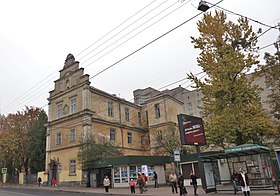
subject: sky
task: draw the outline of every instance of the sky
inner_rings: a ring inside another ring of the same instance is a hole
[[[171,89],[180,85],[189,89],[191,84],[186,78],[187,73],[199,73],[203,70],[198,66],[196,60],[199,54],[199,50],[195,49],[191,41],[191,36],[197,37],[199,35],[196,23],[204,16],[197,8],[200,0],[108,0],[104,1],[90,0],[0,0],[0,113],[5,115],[24,110],[25,106],[41,107],[47,112],[49,92],[54,89],[54,81],[59,78],[59,72],[63,67],[67,55],[71,53],[84,69],[84,73],[90,75],[91,86],[116,95],[129,101],[133,101],[133,91],[150,87],[159,90]],[[232,12],[225,11],[230,21],[237,22],[238,14],[250,18],[250,23],[256,32],[260,27],[264,31],[270,28],[257,22],[260,22],[270,26],[274,26],[280,23],[280,0],[224,0],[216,7],[212,7],[208,12],[223,8]],[[275,42],[280,32],[276,29],[271,29],[259,38],[258,46],[263,47]],[[260,51],[260,59],[262,63],[264,52],[274,53],[275,49],[271,46]],[[219,0],[208,0],[209,5],[219,2]],[[203,73],[197,76],[202,77]]]

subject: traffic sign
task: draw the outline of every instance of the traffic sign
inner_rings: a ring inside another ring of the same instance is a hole
[[[2,174],[6,174],[7,172],[7,168],[2,168]]]

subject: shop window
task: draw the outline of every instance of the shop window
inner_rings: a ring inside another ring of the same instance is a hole
[[[120,181],[123,183],[128,183],[128,171],[127,166],[123,166],[122,168],[121,166],[121,176],[122,180]]]
[[[129,173],[129,178],[135,180],[137,179],[137,175],[136,166],[132,166],[128,167],[131,169],[129,169],[130,175]]]
[[[121,182],[120,179],[121,181],[120,171],[120,167],[114,167],[114,182],[116,183],[120,183]]]

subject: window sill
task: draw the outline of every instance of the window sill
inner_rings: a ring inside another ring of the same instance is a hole
[[[67,176],[77,176],[77,174],[70,174]]]

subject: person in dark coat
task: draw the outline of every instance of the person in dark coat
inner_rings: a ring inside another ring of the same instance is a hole
[[[242,191],[244,195],[245,196],[250,196],[250,192],[249,181],[248,174],[246,173],[244,168],[240,168],[240,172],[238,176],[238,180],[240,184]]]
[[[186,193],[187,195],[187,191],[184,185],[184,178],[182,174],[180,172],[179,174],[178,180],[179,192],[180,196],[185,196]]]
[[[197,178],[194,172],[192,170],[190,173],[191,183],[194,189],[194,195],[197,195]]]
[[[156,172],[156,171],[153,172],[154,176],[153,174],[154,184],[154,188],[159,188],[158,180],[158,176]]]
[[[40,187],[42,181],[41,177],[38,177],[38,186]]]

